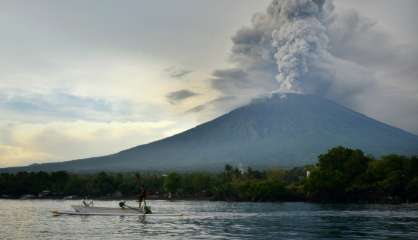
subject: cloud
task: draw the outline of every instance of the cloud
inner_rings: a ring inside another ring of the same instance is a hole
[[[212,108],[219,109],[220,106],[224,106],[228,105],[235,100],[236,100],[236,97],[228,96],[224,97],[221,97],[217,98],[205,103],[192,108],[186,111],[186,113],[193,113],[200,112],[209,108]],[[225,110],[229,108],[227,106]]]
[[[198,95],[198,94],[192,91],[186,89],[182,89],[177,91],[171,92],[166,95],[167,100],[172,104],[176,104],[194,96]]]
[[[177,126],[171,121],[147,122],[128,122],[114,121],[108,122],[86,121],[57,121],[48,123],[0,122],[0,163],[0,167],[19,165],[34,162],[45,162],[76,159],[109,154],[137,145],[146,143],[155,139],[167,137],[166,132],[172,132]]]
[[[8,115],[3,115],[0,119],[7,120],[11,120],[12,117],[25,119],[29,113],[32,119],[38,118],[44,121],[50,119],[83,120],[108,120],[117,118],[117,116],[123,116],[127,117],[133,115],[135,108],[132,102],[125,100],[114,100],[81,96],[76,95],[63,91],[55,91],[42,93],[20,90],[2,90],[0,93],[0,107],[4,112],[8,111]]]
[[[213,72],[211,82],[211,86],[216,90],[227,96],[251,98],[258,95],[269,91],[277,85],[274,79],[273,74],[267,71],[251,71],[244,69],[236,68],[227,69],[217,70]]]
[[[206,109],[206,107],[203,103],[202,105],[199,105],[192,108],[186,111],[186,113],[197,113],[201,112]]]
[[[189,109],[184,112],[186,114],[195,114],[200,122],[210,120],[215,118],[226,112],[228,112],[237,107],[239,107],[248,103],[241,98],[230,96],[221,96],[204,103],[196,106]]]
[[[180,79],[188,75],[194,71],[183,69],[176,67],[170,67],[163,70],[172,78]]]
[[[51,158],[51,156],[47,153],[25,148],[17,146],[7,145],[1,145],[0,143],[0,167],[12,167],[18,165],[26,165],[30,163],[34,160],[43,160]]]

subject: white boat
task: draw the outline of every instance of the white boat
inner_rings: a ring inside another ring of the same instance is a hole
[[[117,212],[92,212],[88,213],[84,212],[68,211],[61,211],[55,210],[57,211],[52,211],[53,215],[56,216],[65,215],[86,216],[130,216],[149,217],[178,217],[185,216],[182,214],[173,214],[157,213],[145,214],[141,213]]]
[[[74,205],[70,206],[75,210],[73,211],[69,211],[63,210],[65,211],[56,210],[52,212],[54,216],[65,215],[69,215],[92,216],[141,216],[146,217],[144,216],[163,217],[173,217],[184,216],[181,214],[174,214],[152,213],[150,207],[146,206],[142,208],[131,207],[126,205],[124,201],[120,202],[119,205],[120,207],[115,208],[109,207],[97,207],[93,206],[93,201],[87,202],[83,199],[82,205]],[[144,212],[144,208],[146,209]]]

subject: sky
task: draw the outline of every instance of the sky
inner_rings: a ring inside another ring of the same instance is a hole
[[[114,153],[124,149],[167,137],[207,121],[249,101],[257,96],[281,90],[280,79],[283,64],[278,57],[261,61],[246,51],[277,51],[285,48],[276,44],[256,41],[258,34],[266,34],[271,37],[271,31],[286,23],[278,22],[267,27],[263,23],[270,0],[210,0],[205,1],[185,0],[126,0],[122,1],[100,0],[53,1],[49,0],[24,1],[20,0],[1,0],[0,6],[0,168],[44,162],[69,160]],[[418,35],[417,20],[418,1],[412,0],[395,1],[389,0],[336,0],[331,2],[327,20],[320,18],[327,40],[324,52],[317,53],[323,65],[310,64],[311,55],[307,57],[308,65],[307,76],[325,76],[330,81],[297,82],[305,92],[322,95],[357,111],[394,126],[418,134]],[[275,39],[286,41],[291,35],[279,35]]]

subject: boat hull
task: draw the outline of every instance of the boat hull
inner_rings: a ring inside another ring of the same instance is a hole
[[[119,208],[101,207],[91,207],[76,205],[72,205],[71,207],[78,213],[87,213],[85,214],[91,213],[110,214],[119,214],[123,215],[128,214],[142,214],[144,213],[143,209],[130,207],[128,209],[127,207],[123,208]]]
[[[180,217],[184,215],[180,214],[157,214],[153,213],[153,214],[133,213],[126,212],[122,213],[117,213],[105,212],[107,213],[101,212],[103,213],[95,212],[88,212],[90,213],[85,212],[65,211],[52,211],[53,215],[56,216],[64,215],[83,216],[138,216],[142,217],[145,216],[150,217],[148,216],[157,217]]]

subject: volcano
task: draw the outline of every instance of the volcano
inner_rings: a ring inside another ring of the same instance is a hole
[[[396,154],[413,155],[418,154],[418,136],[388,125],[356,112],[329,100],[317,96],[286,93],[288,94],[275,94],[270,97],[253,100],[250,104],[236,109],[215,119],[173,136],[147,144],[131,148],[112,155],[63,162],[31,165],[26,167],[3,169],[3,171],[51,171],[64,170],[76,172],[85,171],[123,171],[210,170],[218,170],[223,168],[225,164],[249,166],[257,168],[280,167],[293,167],[316,163],[318,155],[335,146],[342,146],[360,149],[377,157],[386,154]]]

